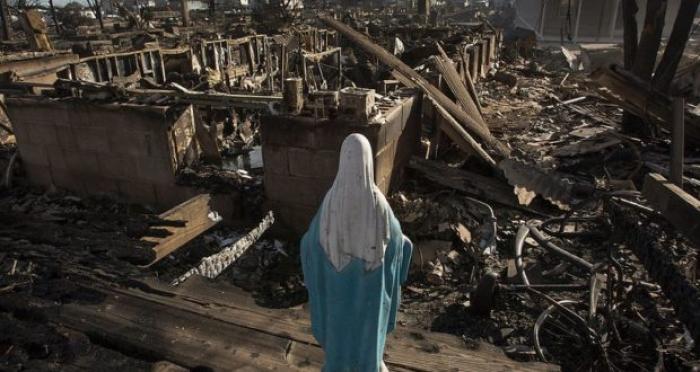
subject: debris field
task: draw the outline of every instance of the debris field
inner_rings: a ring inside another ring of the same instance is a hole
[[[321,370],[324,352],[312,336],[298,244],[334,179],[343,138],[361,132],[372,145],[375,180],[414,246],[409,280],[402,290],[397,329],[389,335],[384,360],[391,371],[689,371],[700,368],[700,261],[700,66],[696,16],[700,1],[573,0],[568,2],[526,1],[253,1],[223,0],[43,2],[0,0],[0,371],[195,371]]]

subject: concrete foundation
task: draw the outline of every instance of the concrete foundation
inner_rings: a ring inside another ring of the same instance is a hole
[[[264,167],[264,184],[269,206],[275,211],[279,226],[292,236],[299,237],[304,233],[335,177],[337,171],[340,147],[346,136],[353,133],[361,133],[367,137],[372,146],[374,156],[375,182],[385,195],[398,185],[404,167],[419,145],[421,98],[412,92],[402,97],[400,102],[390,106],[379,105],[379,110],[385,119],[384,123],[359,123],[352,116],[343,115],[330,119],[317,119],[306,116],[263,116],[261,131]]]

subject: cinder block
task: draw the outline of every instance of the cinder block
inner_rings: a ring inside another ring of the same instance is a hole
[[[70,126],[57,126],[56,129],[58,143],[60,147],[64,149],[73,150],[78,149],[78,142],[72,129]]]
[[[118,180],[117,182],[120,194],[127,198],[132,203],[155,205],[158,203],[155,188],[152,183],[133,181]]]
[[[343,122],[330,122],[315,129],[315,135],[317,140],[315,149],[335,151],[339,152],[343,141],[349,135],[353,133],[360,132],[362,128],[354,128]],[[290,146],[294,146],[292,143]]]
[[[347,87],[340,90],[340,109],[344,114],[352,116],[355,119],[359,121],[358,124],[366,124],[368,119],[371,117],[375,104],[375,90],[362,88]]]
[[[23,164],[28,164],[48,167],[50,165],[49,163],[48,156],[46,150],[42,145],[30,143],[23,143],[18,145],[21,161],[22,159]]]
[[[375,170],[375,182],[380,182],[386,178],[390,177],[394,169],[395,164],[396,142],[392,142],[394,143],[389,144],[379,153],[375,157],[374,172]]]
[[[44,147],[47,153],[49,163],[51,168],[60,169],[64,169],[62,170],[68,169],[65,159],[63,150],[60,145],[48,145]]]
[[[82,151],[87,151],[109,153],[109,133],[107,129],[97,124],[86,126],[80,126],[72,125],[72,132],[77,143],[78,149]]]
[[[317,141],[315,137],[316,132],[313,127],[323,126],[325,124],[319,124],[310,118],[290,116],[263,116],[261,122],[261,138],[263,146],[268,144],[283,146],[292,146],[304,148],[316,148]]]
[[[122,129],[117,129],[110,131],[108,138],[110,153],[115,154],[132,156],[136,157],[141,156],[147,156],[153,152],[152,148],[152,138],[155,137],[154,133],[147,132],[126,130],[126,128]]]
[[[315,153],[314,160],[314,166],[316,170],[317,177],[334,180],[338,169],[339,163],[339,151],[326,151],[320,150]]]
[[[136,171],[139,159],[135,157],[116,154],[112,154],[98,153],[97,156],[101,175],[105,177],[124,180],[132,179],[136,177]]]
[[[30,164],[24,164],[24,169],[26,172],[28,180],[31,184],[40,186],[49,187],[53,184],[52,175],[49,166],[44,165]]]
[[[100,169],[97,157],[97,153],[86,151],[79,151],[73,150],[73,151],[64,149],[63,152],[66,168],[72,172],[80,174],[99,174]]]
[[[289,161],[288,148],[286,147],[274,145],[271,144],[262,146],[262,152],[264,168],[264,172],[267,173],[286,176],[290,174],[289,167]]]
[[[119,188],[116,179],[104,177],[100,175],[86,175],[81,177],[83,183],[83,187],[85,191],[89,194],[119,194]]]
[[[27,143],[31,143],[30,136],[27,130],[26,122],[21,121],[11,122],[12,127],[16,140],[19,145]]]
[[[268,199],[279,202],[288,203],[293,203],[316,209],[320,204],[327,191],[332,183],[333,179],[308,178],[304,177],[282,176],[270,175],[266,174],[264,177],[264,185]]]
[[[396,142],[400,136],[403,130],[402,126],[402,122],[403,118],[402,117],[401,111],[399,108],[399,114],[393,117],[391,121],[388,121],[384,124],[386,128],[386,136],[385,143],[388,144]]]
[[[134,177],[141,181],[145,181],[160,184],[170,184],[175,182],[175,171],[169,158],[153,157],[140,157],[137,161],[136,171]]]
[[[51,175],[53,182],[56,187],[74,192],[80,194],[85,194],[86,190],[83,181],[85,175],[80,173],[65,169],[55,169],[51,168]]]
[[[412,115],[419,115],[419,107],[420,105],[419,100],[412,97],[407,97],[401,108],[402,112],[401,127],[402,131],[405,130],[408,123]]]
[[[25,125],[29,134],[30,141],[35,144],[46,145],[58,144],[58,140],[56,128],[52,123],[46,121],[46,117],[43,121],[37,121],[30,124],[25,122]]]
[[[319,176],[316,170],[316,165],[314,161],[316,151],[300,148],[295,148],[291,147],[288,152],[289,162],[289,171],[290,175],[300,177],[317,177]]]

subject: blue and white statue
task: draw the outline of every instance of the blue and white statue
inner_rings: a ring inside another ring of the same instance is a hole
[[[402,233],[400,226],[384,196],[375,184],[371,146],[366,138],[359,134],[351,134],[342,143],[338,172],[333,184],[301,242],[301,258],[305,282],[309,295],[313,334],[325,351],[324,372],[370,372],[387,371],[383,358],[386,335],[394,329],[400,298],[401,285],[407,278],[413,245]]]

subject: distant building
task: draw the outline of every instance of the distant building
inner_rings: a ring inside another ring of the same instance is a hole
[[[621,0],[518,0],[514,3],[516,10],[515,25],[533,30],[541,41],[559,41],[563,38],[566,42],[570,36],[573,42],[621,42],[623,35],[623,25],[621,5]],[[680,5],[681,0],[668,0],[667,5],[665,26],[663,35],[667,38],[670,33]],[[639,10],[637,14],[638,30],[641,32],[645,16],[646,0],[637,0]]]

